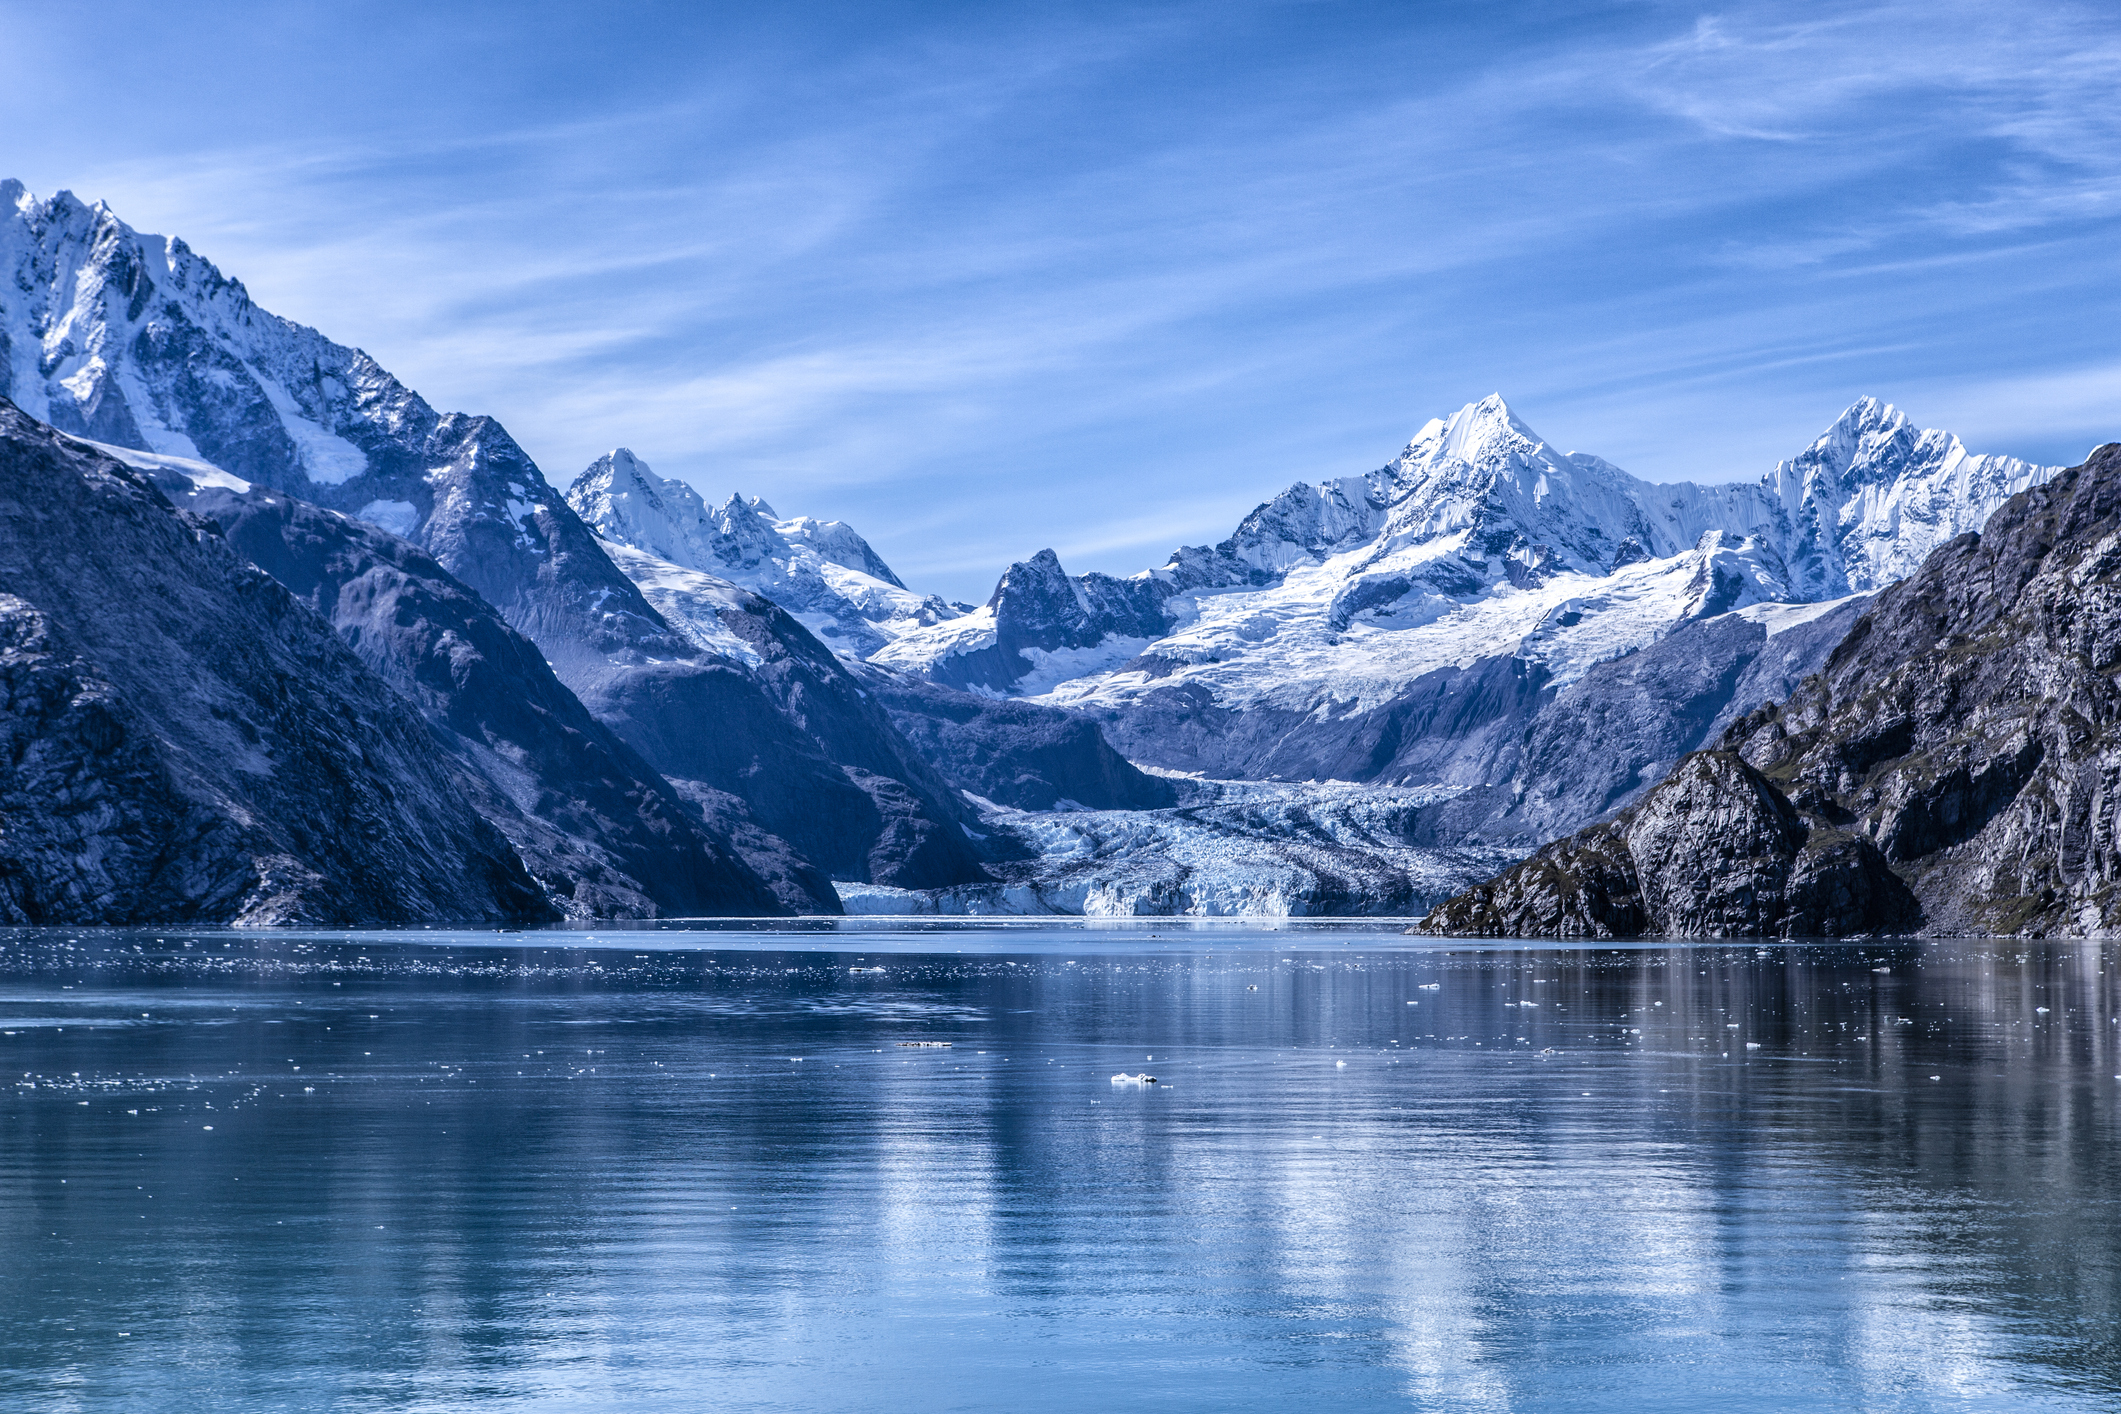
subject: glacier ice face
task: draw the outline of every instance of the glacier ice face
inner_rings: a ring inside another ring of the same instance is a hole
[[[1304,785],[1180,781],[1191,798],[1172,808],[1034,813],[987,807],[984,823],[1024,839],[1034,852],[1026,862],[997,865],[998,883],[936,890],[911,890],[839,885],[841,903],[849,914],[926,914],[1234,917],[1401,916],[1418,914],[1518,856],[1519,851],[1479,844],[1438,847],[1411,843],[1423,812],[1449,802],[1455,792],[1328,783]]]
[[[961,611],[937,597],[911,593],[867,542],[844,522],[778,518],[762,500],[734,495],[714,509],[687,483],[658,476],[628,448],[617,448],[594,461],[569,487],[568,502],[607,542],[628,545],[673,565],[717,576],[755,591],[787,610],[844,658],[863,660],[906,632],[958,617]]]

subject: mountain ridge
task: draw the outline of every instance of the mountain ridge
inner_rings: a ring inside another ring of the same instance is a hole
[[[87,207],[69,194],[38,202],[14,181],[0,192],[0,365],[8,390],[62,431],[155,454],[202,461],[240,481],[280,491],[368,522],[413,542],[535,644],[562,682],[704,813],[771,814],[795,836],[786,842],[824,868],[852,879],[906,885],[984,882],[987,876],[969,833],[978,817],[900,742],[868,750],[895,733],[885,713],[844,682],[833,690],[850,708],[831,719],[854,734],[848,743],[820,741],[756,662],[716,656],[664,622],[529,456],[493,418],[436,411],[364,353],[258,308],[243,288],[177,240],[135,233],[104,206]],[[701,713],[745,723],[755,739],[725,732],[711,758],[681,748]],[[808,631],[784,616],[768,627],[794,658],[805,658]],[[857,840],[836,821],[851,813],[873,834]],[[843,747],[869,764],[849,769],[833,757]],[[711,765],[711,779],[684,774]]]

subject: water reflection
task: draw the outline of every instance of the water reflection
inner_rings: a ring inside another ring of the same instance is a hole
[[[1024,930],[775,936],[271,937],[212,934],[16,934],[0,938],[0,1253],[0,1402],[26,1409],[304,1408],[1283,1409],[1307,1399],[1363,1410],[2112,1408],[2121,1393],[2113,1158],[2121,1069],[2110,950],[2091,943],[1441,951],[1362,931],[1169,934]],[[1159,1075],[1156,1087],[1112,1086],[1119,1068]]]

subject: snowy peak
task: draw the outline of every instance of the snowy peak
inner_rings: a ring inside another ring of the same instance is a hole
[[[893,586],[904,588],[903,583],[867,542],[849,526],[840,521],[821,521],[805,516],[782,520],[776,518],[771,507],[754,497],[752,504],[755,510],[774,524],[776,531],[787,541],[805,543],[825,560],[871,576]]]
[[[1817,599],[1874,590],[1912,573],[1933,550],[1956,535],[1978,528],[2010,496],[2046,481],[2059,470],[2004,456],[1970,454],[1954,434],[1918,428],[1901,410],[1872,397],[1853,404],[1803,452],[1778,464],[1759,484],[1761,500],[1781,523],[1799,597]]]
[[[27,411],[69,432],[144,450],[208,461],[242,478],[298,492],[346,485],[377,469],[378,444],[417,445],[433,429],[434,412],[365,356],[255,307],[244,289],[178,240],[137,233],[102,205],[86,206],[68,192],[40,202],[12,181],[0,213],[0,388]]]
[[[1514,414],[1499,394],[1492,394],[1477,402],[1467,404],[1447,418],[1430,419],[1385,472],[1400,472],[1447,462],[1498,469],[1513,464],[1522,465],[1538,456],[1546,447],[1542,438]]]
[[[1496,396],[1431,422],[1369,485],[1390,500],[1373,563],[1408,549],[1448,541],[1467,562],[1513,561],[1525,567],[1602,574],[1638,559],[1677,555],[1711,529],[1749,537],[1788,563],[1791,594],[1816,601],[1876,589],[1911,572],[1945,538],[1979,526],[2005,499],[2055,473],[2014,458],[1970,456],[1951,433],[1919,429],[1903,412],[1876,398],[1859,399],[1801,454],[1780,464],[1754,486],[1647,483],[1588,453],[1557,453]]]
[[[716,538],[711,530],[712,518],[702,498],[686,483],[660,478],[628,448],[618,447],[596,459],[574,482],[566,494],[570,505],[605,539],[631,545],[686,568],[706,569],[716,557]],[[613,533],[616,527],[624,527],[624,535]]]
[[[1055,689],[1056,700],[1111,705],[1190,682],[1227,707],[1263,701],[1383,700],[1404,674],[1462,665],[1467,656],[1512,654],[1562,685],[1599,660],[1649,644],[1678,624],[1762,603],[1827,601],[1874,590],[1911,572],[1937,544],[1980,525],[2009,496],[2055,473],[2011,458],[1970,456],[1951,434],[1920,429],[1892,406],[1868,397],[1852,405],[1808,448],[1752,484],[1646,483],[1594,454],[1557,451],[1495,395],[1427,422],[1392,462],[1367,476],[1293,486],[1249,514],[1229,539],[1214,547],[1181,547],[1161,569],[1123,581],[1091,575],[1067,579],[1078,607],[1067,606],[1058,563],[1046,554],[1010,568],[986,610],[981,634],[965,626],[916,634],[892,645],[890,662],[962,685],[1007,693],[1044,692],[1062,655],[1073,654],[1080,678]],[[1108,669],[1110,654],[1138,636],[1153,640],[1127,668]]]
[[[660,477],[629,449],[617,448],[594,461],[568,489],[568,502],[606,543],[633,548],[671,566],[716,576],[757,592],[788,610],[844,657],[864,658],[906,631],[954,617],[957,612],[938,598],[910,593],[865,540],[844,523],[800,517],[782,521],[762,499],[733,493],[713,508],[686,482]]]

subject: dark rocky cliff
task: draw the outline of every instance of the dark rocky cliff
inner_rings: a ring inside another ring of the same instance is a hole
[[[308,609],[231,549],[210,523],[185,517],[141,474],[40,424],[0,399],[0,852],[0,916],[11,922],[84,925],[174,921],[355,925],[444,921],[526,923],[557,916],[506,840],[467,800],[466,777],[415,711]]]
[[[1421,926],[1428,932],[1458,936],[1606,939],[1648,936],[1835,936],[1899,931],[1916,923],[1916,901],[1867,838],[1798,811],[1774,785],[1732,752],[1716,751],[1691,754],[1635,807],[1543,849],[1493,880],[1457,895],[1431,913]]]
[[[1767,703],[1787,697],[1804,677],[1819,669],[1869,603],[1858,599],[1771,636],[1762,624],[1740,613],[1687,623],[1639,652],[1597,665],[1534,715],[1526,729],[1508,803],[1476,828],[1490,838],[1513,836],[1547,839],[1569,832],[1631,802],[1661,779],[1689,752],[1715,745],[1733,720]]]
[[[1543,849],[1530,860],[1440,907],[1424,927],[1442,933],[1601,937],[1649,934],[1849,933],[1911,928],[1950,933],[2092,933],[2121,926],[2121,684],[2121,445],[2108,444],[2077,468],[2008,501],[1978,535],[1964,535],[1935,551],[1916,575],[1882,592],[1826,661],[1787,698],[1733,722],[1718,751],[1690,758],[1630,812]]]

